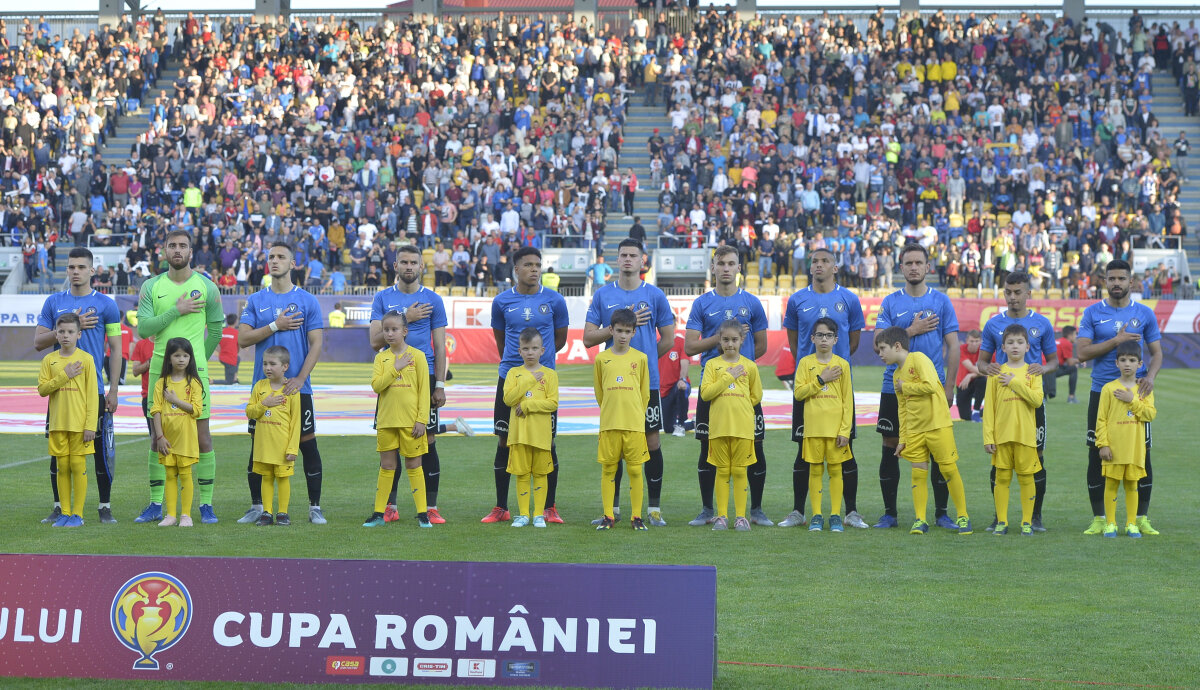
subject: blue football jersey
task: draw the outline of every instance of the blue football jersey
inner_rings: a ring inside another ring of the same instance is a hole
[[[1114,338],[1123,326],[1127,332],[1141,335],[1143,367],[1139,368],[1137,376],[1142,377],[1146,374],[1147,354],[1145,344],[1160,341],[1161,334],[1154,312],[1143,304],[1131,301],[1129,305],[1119,309],[1112,306],[1107,299],[1086,308],[1080,322],[1078,337],[1090,339],[1094,343],[1101,343]],[[1094,361],[1091,391],[1100,392],[1104,385],[1121,377],[1116,364],[1116,347]]]
[[[537,292],[527,295],[516,292],[515,287],[498,294],[492,301],[491,327],[495,330],[502,330],[505,335],[505,346],[498,373],[503,380],[510,368],[523,365],[519,350],[519,334],[527,327],[535,327],[541,334],[545,351],[540,361],[543,366],[553,369],[556,361],[555,330],[569,326],[569,314],[565,299],[556,291],[539,285]]]
[[[1009,325],[1018,324],[1024,327],[1028,334],[1029,347],[1024,360],[1026,364],[1040,364],[1057,354],[1057,344],[1053,326],[1047,317],[1031,309],[1022,319],[1015,319],[1007,315],[1006,310],[996,314],[988,320],[982,329],[982,338],[981,351],[991,353],[995,363],[1002,364],[1007,363],[1007,356],[1003,349],[1003,333]]]
[[[727,298],[718,295],[715,290],[710,290],[694,300],[685,329],[699,331],[703,339],[716,335],[721,322],[732,319],[749,326],[749,331],[739,352],[753,362],[755,358],[753,334],[767,329],[767,318],[760,300],[755,296],[741,289]],[[707,361],[720,355],[719,348],[715,347],[701,354],[700,372],[702,372]]]
[[[294,286],[290,291],[280,294],[268,287],[250,295],[240,318],[240,323],[255,328],[266,326],[283,313],[303,318],[303,324],[297,329],[273,333],[255,346],[255,356],[253,379],[255,383],[265,378],[262,365],[264,352],[272,346],[282,346],[289,351],[290,360],[286,375],[289,379],[298,375],[309,352],[308,332],[324,328],[324,317],[317,298],[302,288]],[[299,391],[305,394],[312,394],[311,380],[307,377]]]
[[[427,318],[409,322],[406,343],[411,346],[422,351],[425,355],[430,375],[435,373],[435,359],[433,345],[433,330],[447,327],[448,321],[442,297],[432,290],[422,286],[412,294],[406,293],[393,286],[380,290],[373,299],[370,321],[380,321],[389,311],[403,312],[416,303],[430,304],[433,310]]]
[[[838,326],[838,338],[833,348],[833,353],[849,362],[851,358],[849,332],[861,331],[866,327],[860,300],[857,295],[837,284],[834,289],[827,293],[819,293],[807,287],[796,292],[788,300],[783,321],[784,329],[797,331],[797,352],[793,353],[797,362],[804,357],[813,353],[815,349],[810,336],[816,321],[821,318],[831,318]]]
[[[650,321],[637,328],[630,346],[646,355],[650,374],[650,390],[658,390],[660,380],[658,366],[658,328],[673,325],[675,318],[665,294],[662,290],[643,281],[637,288],[631,291],[622,290],[615,282],[605,285],[596,291],[587,311],[586,322],[603,328],[611,325],[612,312],[627,307],[635,312],[648,307],[651,311]],[[611,338],[605,347],[611,347]]]
[[[951,300],[945,294],[928,287],[921,297],[911,297],[903,288],[883,298],[876,324],[877,331],[893,326],[908,328],[916,318],[925,318],[930,314],[936,314],[939,319],[939,326],[931,331],[911,338],[910,351],[922,352],[931,359],[942,383],[946,381],[945,362],[943,350],[945,336],[950,333],[958,334],[959,326]],[[882,393],[895,393],[892,378],[895,365],[885,368]]]
[[[120,335],[120,313],[116,303],[111,297],[93,290],[87,296],[75,297],[67,290],[47,296],[37,320],[37,324],[53,331],[58,317],[67,312],[73,312],[82,316],[90,314],[96,315],[99,321],[95,327],[83,330],[78,343],[78,347],[88,353],[94,361],[97,372],[96,378],[100,393],[104,390],[105,373],[102,369],[106,346],[107,337],[111,332],[116,335]],[[52,349],[59,350],[57,341]]]

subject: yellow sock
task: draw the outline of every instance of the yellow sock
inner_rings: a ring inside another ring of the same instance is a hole
[[[71,455],[70,460],[71,492],[72,514],[82,517],[87,492],[86,457],[81,455]]]
[[[1118,489],[1121,484],[1121,480],[1106,477],[1105,492],[1104,491],[1105,519],[1107,524],[1116,525],[1116,502]]]
[[[386,469],[380,468],[377,478],[377,484],[373,511],[382,515],[385,511],[388,497],[390,493],[392,483],[395,473],[395,469]]]
[[[532,485],[534,500],[534,515],[541,515],[545,512],[548,489],[548,482],[547,475],[542,474],[540,475],[533,475],[532,480]]]
[[[748,480],[747,467],[736,467],[731,469],[734,501],[735,509],[735,516],[740,518],[746,516],[746,507],[748,496]]]
[[[912,469],[912,493],[916,520],[926,521],[927,513],[928,489],[928,477],[929,473],[928,469],[919,469],[914,466]]]
[[[810,508],[810,515],[822,515],[823,495],[823,464],[809,463],[809,486]]]
[[[421,467],[406,469],[415,506],[418,514],[427,512],[426,486],[423,472]]]
[[[283,513],[288,513],[290,501],[290,478],[286,476],[274,478],[278,484],[278,512]]]
[[[605,463],[601,465],[602,474],[601,479],[601,493],[602,507],[605,517],[614,520],[615,483],[615,478],[618,465],[615,463]]]
[[[714,490],[716,515],[718,517],[727,517],[729,499],[730,477],[730,468],[726,466],[718,466],[716,472],[715,492]]]
[[[165,466],[165,489],[163,499],[163,510],[164,516],[178,517],[178,497],[179,491],[178,472],[178,468],[173,466]]]
[[[1036,491],[1034,475],[1030,474],[1016,476],[1019,485],[1021,504],[1022,523],[1031,523],[1033,514],[1036,497]]]
[[[957,463],[939,464],[939,468],[946,482],[950,496],[957,510],[958,517],[969,517],[969,515],[966,504],[964,485],[960,474],[957,469]]]
[[[273,514],[274,501],[275,497],[275,485],[273,476],[264,475],[260,475],[261,491],[263,502],[264,512],[268,514]]]
[[[841,515],[844,486],[842,470],[842,465],[839,463],[828,465],[829,481],[829,490],[831,505],[830,515]]]
[[[1007,524],[1008,520],[1008,506],[1010,498],[1010,488],[1013,471],[1010,469],[1005,469],[997,468],[993,492],[997,522]],[[1022,483],[1022,499],[1024,496],[1024,487]],[[1024,509],[1023,503],[1021,508]]]
[[[643,467],[642,463],[627,463],[626,468],[628,477],[631,500],[631,518],[638,518],[642,517],[642,505],[644,496]]]
[[[1127,518],[1127,524],[1135,524],[1136,522],[1138,503],[1138,488],[1136,480],[1125,480],[1124,484]]]
[[[531,474],[516,475],[517,502],[519,515],[529,517],[529,511],[531,495]]]
[[[195,487],[194,487],[192,466],[183,467],[178,469],[178,482],[180,490],[180,511],[181,515],[190,516]]]
[[[64,515],[70,515],[72,510],[71,495],[71,485],[70,462],[69,456],[61,456],[56,458],[56,462],[58,469],[56,476],[56,480],[59,496],[59,500],[62,511]]]

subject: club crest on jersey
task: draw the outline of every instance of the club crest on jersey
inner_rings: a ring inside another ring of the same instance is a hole
[[[270,411],[269,409],[264,412],[264,417],[268,417],[268,418],[272,416],[271,409]]]
[[[191,299],[197,299],[201,298],[201,292],[198,290],[193,290],[189,295]]]
[[[747,317],[749,313],[748,307],[743,306],[738,309],[738,316],[743,317]]]
[[[159,670],[159,663],[153,656],[177,643],[186,633],[192,619],[192,597],[181,581],[172,575],[160,572],[146,572],[133,577],[118,589],[111,604],[109,620],[113,633],[121,643],[141,657],[132,665],[134,670]]]
[[[532,317],[532,311],[529,307],[525,307],[522,312],[525,321],[530,321]]]
[[[1140,320],[1136,318],[1129,320],[1129,326],[1133,327],[1134,328],[1138,328],[1140,325]]]
[[[90,306],[85,309],[81,311],[85,315],[89,315],[93,314],[97,311],[95,307],[94,306]]]
[[[298,306],[294,303],[290,303],[284,308],[283,312],[286,314],[291,314],[296,312],[299,310]]]
[[[1032,338],[1037,338],[1040,334],[1040,329],[1039,329],[1035,327],[1030,329],[1030,334]]]
[[[618,383],[623,383],[624,379],[623,376],[616,376],[615,380],[617,384]]]
[[[919,310],[914,313],[914,317],[918,319],[923,319],[927,318],[932,315],[932,310]]]
[[[672,361],[677,361],[679,358],[678,353],[675,351],[671,351],[668,355],[669,360]]]
[[[550,311],[550,305],[543,303],[538,306],[538,311],[542,314],[548,314]]]
[[[728,385],[728,390],[735,390],[736,386],[734,383],[732,383]]]
[[[640,301],[637,305],[636,311],[646,310],[649,309],[648,303],[644,301]]]
[[[525,393],[525,397],[530,398],[532,397],[533,393],[532,391],[528,391]]]
[[[1130,409],[1131,410],[1127,410],[1127,417],[1134,417],[1134,414],[1132,410]]]
[[[837,302],[835,305],[835,310],[841,312],[846,310],[846,306],[845,304],[841,302]]]

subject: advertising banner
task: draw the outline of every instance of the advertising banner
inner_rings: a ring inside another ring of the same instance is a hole
[[[0,608],[0,675],[22,677],[77,677],[150,680],[171,683],[193,680],[283,683],[384,682],[384,678],[421,683],[566,686],[712,688],[715,654],[716,570],[712,567],[486,563],[108,556],[2,555],[0,575],[8,584]]]

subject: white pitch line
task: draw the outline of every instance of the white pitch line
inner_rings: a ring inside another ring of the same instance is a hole
[[[48,455],[39,458],[29,459],[6,464],[0,465],[0,470],[12,468],[34,463],[48,461],[52,457]],[[114,443],[114,447],[140,442],[147,442],[148,438],[136,438]]]

